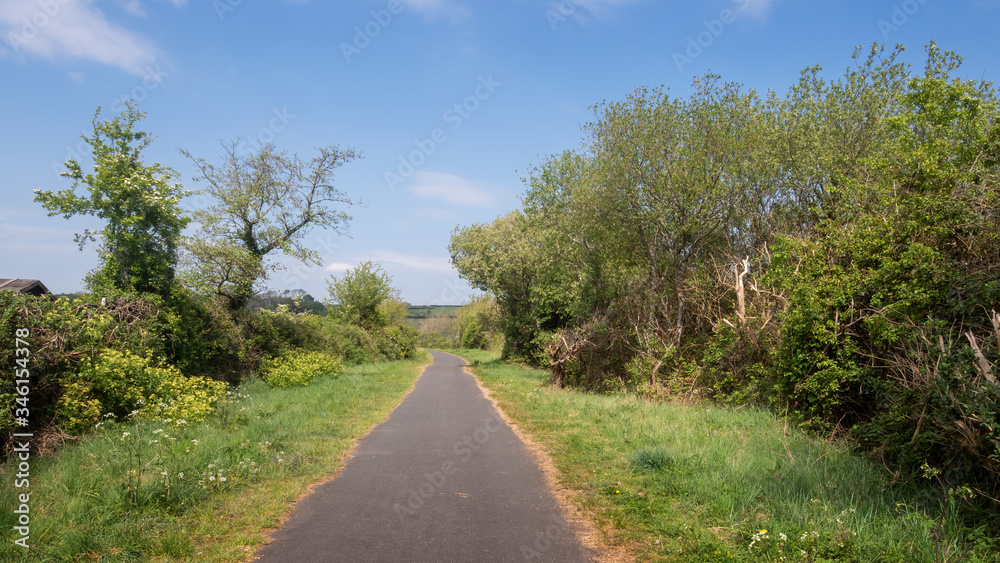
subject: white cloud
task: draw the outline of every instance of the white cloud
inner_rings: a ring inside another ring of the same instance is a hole
[[[115,0],[125,11],[131,15],[142,18],[146,18],[147,14],[140,1],[138,0]]]
[[[498,187],[474,183],[456,175],[437,172],[421,171],[414,174],[414,184],[410,189],[415,196],[422,199],[438,199],[450,204],[473,207],[486,207],[492,205],[497,201],[494,194]]]
[[[448,257],[408,255],[388,250],[374,250],[357,262],[371,261],[382,266],[391,265],[403,266],[407,269],[426,272],[445,273],[455,273]],[[342,273],[355,268],[358,264],[341,263],[336,262],[326,265],[323,270],[335,273]]]
[[[453,0],[401,0],[404,7],[413,11],[422,13],[430,17],[435,18],[441,16],[446,16],[453,22],[457,22],[463,20],[470,15],[470,10]]]
[[[334,262],[324,267],[324,271],[334,272],[338,272],[343,273],[355,266],[351,264],[341,263]]]
[[[609,19],[617,7],[643,0],[559,0],[549,2],[547,8],[546,15],[553,27],[566,20],[570,19],[579,25],[587,24],[591,18],[602,20]]]
[[[380,264],[395,264],[404,266],[411,269],[425,271],[455,273],[449,258],[433,256],[415,256],[407,255],[392,251],[384,250],[376,250],[371,253],[371,260]]]
[[[774,0],[734,0],[738,7],[747,13],[761,20],[766,20],[774,3]]]
[[[49,60],[77,59],[93,61],[113,66],[132,74],[143,76],[147,66],[155,62],[158,50],[150,40],[109,21],[93,0],[78,0],[70,2],[54,1],[43,5],[33,0],[3,0],[0,4],[0,34],[15,54],[27,54]],[[128,1],[122,4],[128,12],[137,15],[145,13],[138,2]],[[171,0],[176,6],[184,3]]]

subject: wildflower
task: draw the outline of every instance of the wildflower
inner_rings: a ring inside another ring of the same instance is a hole
[[[220,476],[219,479],[220,482],[225,482],[227,479],[224,477]]]
[[[779,536],[780,540],[783,542],[787,541],[787,537],[784,533],[780,533]]]
[[[122,437],[124,438],[130,436],[130,432],[126,432],[128,431],[124,432],[123,431]]]
[[[215,481],[216,477],[213,475],[209,477],[210,482],[211,481]]]
[[[184,476],[184,472],[180,472],[178,475],[179,478],[183,478]]]
[[[188,422],[184,419],[180,419],[177,421],[177,425],[186,425],[187,423]]]

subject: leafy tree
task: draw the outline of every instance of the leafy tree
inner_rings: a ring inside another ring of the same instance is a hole
[[[180,185],[170,182],[178,176],[173,170],[160,164],[144,165],[140,154],[154,140],[148,133],[135,130],[135,126],[144,116],[130,100],[123,112],[109,121],[99,121],[100,107],[94,115],[92,136],[83,136],[84,141],[92,148],[94,172],[85,175],[80,164],[71,158],[65,164],[67,171],[60,175],[74,180],[72,188],[54,192],[37,190],[34,200],[42,204],[50,215],[62,214],[67,218],[76,215],[93,215],[107,221],[106,227],[99,231],[85,230],[74,238],[81,248],[89,241],[96,241],[99,235],[101,266],[88,276],[88,284],[93,291],[109,288],[166,295],[173,281],[182,231],[189,221],[183,214],[178,202],[185,194]],[[90,193],[82,195],[75,191],[82,185]]]
[[[546,355],[544,346],[545,333],[559,329],[565,323],[572,293],[567,289],[574,284],[572,271],[565,270],[559,245],[565,243],[533,218],[520,211],[513,211],[487,224],[477,224],[454,231],[449,246],[452,262],[463,277],[474,287],[494,295],[499,308],[503,311],[500,328],[504,335],[504,356],[524,357],[536,361],[544,361]]]
[[[185,242],[188,255],[187,283],[198,290],[223,296],[233,309],[242,309],[257,291],[271,268],[264,259],[276,251],[304,261],[319,264],[319,254],[305,246],[305,237],[314,227],[329,228],[340,234],[346,234],[349,216],[332,204],[354,205],[355,203],[333,185],[336,168],[360,156],[355,150],[326,146],[318,149],[319,154],[307,163],[297,156],[281,152],[269,143],[251,155],[238,153],[238,142],[222,143],[225,153],[222,164],[218,167],[181,149],[182,154],[192,160],[202,174],[194,179],[207,185],[202,191],[214,201],[205,209],[194,211],[194,220],[199,223],[199,234]]]
[[[367,330],[382,328],[394,323],[400,323],[406,318],[405,307],[401,310],[396,304],[400,303],[398,290],[392,287],[392,278],[383,270],[381,266],[370,261],[366,261],[349,270],[339,279],[332,277],[327,281],[327,285],[335,315],[345,322],[362,327]]]

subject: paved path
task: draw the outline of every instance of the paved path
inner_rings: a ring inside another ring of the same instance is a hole
[[[298,504],[290,520],[259,553],[259,563],[330,562],[505,562],[524,561],[553,562],[584,562],[589,559],[545,484],[543,474],[512,430],[501,420],[472,377],[463,371],[464,360],[454,355],[433,352],[434,364],[426,369],[413,390],[388,419],[363,438],[338,477],[320,487]]]

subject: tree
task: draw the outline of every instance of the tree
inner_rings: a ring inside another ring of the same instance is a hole
[[[347,234],[348,215],[331,204],[356,205],[353,201],[333,186],[335,169],[360,156],[354,150],[327,146],[318,149],[319,154],[307,163],[297,156],[278,151],[272,144],[265,145],[252,155],[237,152],[238,141],[222,144],[225,153],[222,165],[218,168],[182,149],[181,153],[194,162],[202,174],[194,179],[207,185],[201,192],[215,201],[208,207],[194,212],[194,220],[199,223],[199,234],[184,243],[188,254],[188,267],[185,273],[186,282],[197,290],[225,297],[232,309],[242,309],[257,291],[257,284],[265,280],[270,267],[265,261],[267,256],[279,251],[305,262],[320,263],[318,253],[304,246],[305,238],[313,227],[331,228],[339,234]]]
[[[388,326],[394,322],[402,322],[396,304],[400,304],[399,291],[391,286],[392,278],[377,264],[369,261],[360,264],[352,270],[347,270],[340,280],[332,276],[327,282],[331,305],[335,304],[335,314],[343,321],[370,330]]]
[[[66,218],[76,215],[94,215],[108,222],[102,231],[86,230],[74,238],[82,249],[87,242],[101,238],[100,254],[101,266],[89,275],[87,280],[91,290],[110,288],[166,295],[173,282],[182,230],[190,220],[183,215],[179,202],[185,194],[180,185],[170,182],[178,175],[175,171],[158,163],[148,166],[142,163],[141,152],[154,140],[148,133],[135,130],[135,126],[144,116],[130,100],[122,114],[108,121],[99,121],[100,107],[95,114],[93,136],[83,136],[84,141],[92,147],[94,173],[84,175],[80,164],[72,158],[65,163],[67,171],[60,175],[74,180],[72,188],[55,192],[35,190],[35,198],[51,215],[62,214]],[[81,185],[87,188],[89,195],[76,194],[76,189]]]

